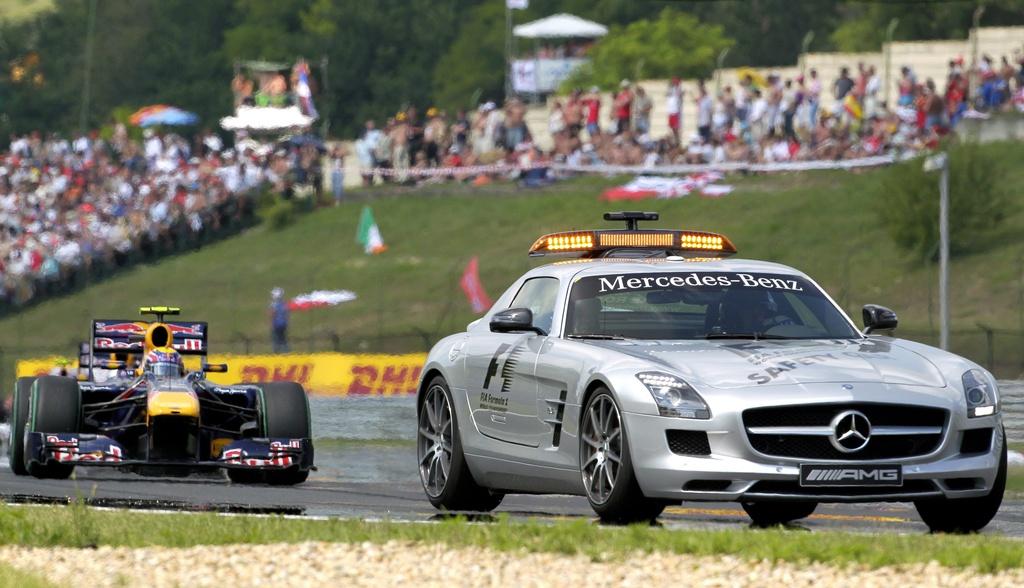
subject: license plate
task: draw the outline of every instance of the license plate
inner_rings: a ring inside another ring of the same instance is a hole
[[[903,486],[902,466],[898,464],[873,464],[869,465],[847,464],[800,464],[799,486],[811,487],[832,486],[853,486],[857,487],[876,486]]]

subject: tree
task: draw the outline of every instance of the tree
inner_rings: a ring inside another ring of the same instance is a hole
[[[1003,168],[1013,164],[998,144],[983,146],[972,143],[948,143],[945,147],[949,154],[950,252],[954,255],[980,250],[991,240],[1012,210],[1008,187],[1001,181]],[[927,259],[937,257],[939,237],[938,221],[939,211],[938,174],[923,171],[922,158],[915,158],[891,167],[881,174],[877,189],[879,219],[888,229],[895,242],[905,250]]]
[[[498,100],[503,92],[505,62],[504,53],[504,33],[505,11],[503,3],[495,2],[486,2],[472,9],[459,35],[438,61],[433,70],[433,91],[438,104],[451,109],[466,108],[472,106],[469,102],[475,94],[485,99]]]
[[[605,88],[612,88],[625,78],[665,78],[673,76],[692,78],[707,77],[714,70],[716,58],[720,51],[733,45],[735,41],[725,36],[721,26],[701,23],[695,16],[666,8],[653,20],[638,20],[624,27],[615,27],[590,51],[591,62],[578,70],[567,82],[567,86],[584,86],[595,85]]]

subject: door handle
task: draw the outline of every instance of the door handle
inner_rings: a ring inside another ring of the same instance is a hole
[[[490,417],[491,421],[497,424],[506,424],[506,417],[503,415],[497,415],[491,414]]]

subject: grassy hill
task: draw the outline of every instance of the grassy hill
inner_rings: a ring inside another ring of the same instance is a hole
[[[52,10],[55,4],[54,0],[0,0],[0,20],[15,23],[34,17],[44,12]]]
[[[538,235],[557,230],[606,226],[600,215],[608,209],[651,209],[662,213],[661,227],[686,227],[724,232],[738,245],[740,256],[778,261],[795,266],[815,277],[858,322],[863,303],[878,303],[892,307],[901,315],[901,335],[930,341],[938,320],[936,267],[901,253],[877,220],[886,200],[878,191],[878,172],[816,172],[812,173],[727,178],[738,189],[720,200],[691,197],[612,206],[597,199],[602,189],[623,179],[584,177],[541,191],[523,191],[507,184],[478,188],[444,185],[412,191],[388,187],[356,192],[346,204],[299,217],[295,223],[277,232],[260,226],[234,239],[120,274],[115,278],[0,321],[0,345],[5,377],[14,358],[53,352],[70,353],[77,341],[86,339],[89,317],[133,318],[141,304],[171,304],[183,306],[187,317],[210,321],[212,348],[223,351],[267,351],[269,338],[266,311],[271,287],[282,286],[288,296],[317,289],[348,289],[357,292],[358,300],[338,307],[293,314],[292,334],[298,352],[337,345],[346,350],[417,351],[475,318],[457,284],[463,267],[472,256],[479,255],[481,276],[489,295],[496,298],[520,273],[542,261],[527,258],[527,248]],[[977,323],[1022,331],[1024,247],[1024,191],[1017,191],[1010,218],[983,250],[953,260],[951,285],[956,349],[986,363],[986,341]],[[371,204],[389,249],[383,255],[366,256],[354,240],[359,213],[365,203]],[[996,360],[1004,377],[1022,373],[1023,337],[994,336]],[[994,156],[1021,161],[1024,145],[987,147]],[[1010,167],[1005,181],[1024,186],[1024,169]]]

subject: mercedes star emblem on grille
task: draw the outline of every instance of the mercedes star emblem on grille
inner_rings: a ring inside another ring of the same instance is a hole
[[[832,432],[829,437],[831,444],[839,451],[845,453],[851,453],[859,451],[868,444],[871,434],[871,423],[864,414],[855,410],[847,410],[836,415],[831,422]]]

